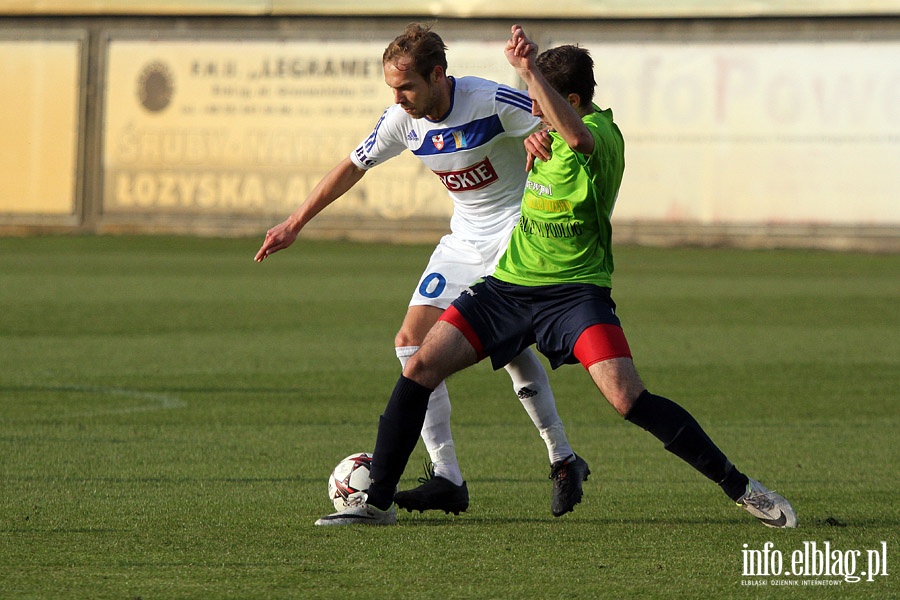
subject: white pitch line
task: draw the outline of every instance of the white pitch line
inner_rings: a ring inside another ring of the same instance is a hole
[[[86,386],[63,386],[55,389],[60,391],[87,392],[117,396],[132,399],[144,400],[147,402],[134,406],[84,412],[61,416],[74,417],[83,417],[113,414],[128,414],[161,410],[168,410],[186,407],[187,403],[178,397],[172,395],[129,389]]]

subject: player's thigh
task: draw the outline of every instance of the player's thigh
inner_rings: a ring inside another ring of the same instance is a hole
[[[600,391],[618,413],[623,416],[628,412],[639,395],[644,391],[645,387],[638,374],[632,358],[627,357],[620,357],[593,363],[587,370]]]

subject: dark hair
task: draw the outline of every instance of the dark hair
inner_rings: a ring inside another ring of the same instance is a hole
[[[581,106],[589,106],[592,101],[596,84],[593,72],[594,63],[587,49],[572,45],[565,45],[546,50],[537,57],[536,65],[550,85],[564,97],[572,93],[578,94],[581,101]]]
[[[401,57],[408,57],[412,59],[412,69],[426,79],[432,72],[436,66],[441,66],[446,73],[447,67],[446,53],[447,48],[439,35],[430,30],[430,26],[426,26],[416,23],[412,23],[406,27],[405,31],[388,45],[383,54],[382,60],[384,64],[394,61]]]

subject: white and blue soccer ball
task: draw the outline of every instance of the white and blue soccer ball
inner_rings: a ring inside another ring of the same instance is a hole
[[[328,495],[336,510],[340,511],[347,508],[347,500],[350,495],[359,492],[364,492],[368,490],[370,483],[370,468],[373,454],[363,452],[352,454],[340,461],[331,474],[328,481]]]

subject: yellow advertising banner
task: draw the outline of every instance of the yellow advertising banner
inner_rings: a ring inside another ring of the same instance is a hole
[[[288,216],[324,174],[370,134],[382,112],[392,101],[392,93],[384,82],[381,57],[386,41],[346,43],[310,41],[232,40],[113,40],[109,43],[103,143],[104,213],[151,211],[157,213]],[[374,170],[328,210],[329,214],[388,218],[449,216],[453,208],[437,177],[406,153]],[[497,43],[457,43],[448,54],[450,73],[499,76],[511,83],[516,78]]]
[[[333,0],[329,3],[318,0],[5,0],[3,10],[8,14],[171,15],[304,15],[355,16],[378,15],[382,16],[415,15],[480,18],[569,18],[578,19],[601,18],[673,18],[771,16],[882,15],[900,13],[900,1],[896,0],[570,0],[566,2],[549,4],[541,0],[494,1],[470,0],[433,0],[427,3],[415,0],[382,0],[378,2],[365,2],[358,0]]]
[[[617,219],[712,223],[802,223],[883,225],[900,221],[900,41],[682,42],[619,42],[579,39],[594,56],[598,105],[611,107],[625,137],[627,169],[616,209]]]
[[[78,15],[199,15],[249,15],[266,14],[272,12],[272,0],[4,0],[2,9],[5,14]]]
[[[612,108],[626,138],[626,173],[614,218],[623,220],[713,224],[726,223],[882,225],[900,223],[900,169],[900,41],[757,42],[685,41],[680,43],[595,40],[586,35],[577,41],[592,52],[598,84],[596,103]],[[370,133],[392,96],[384,82],[380,61],[384,42],[339,43],[302,41],[112,40],[109,46],[103,142],[104,213],[244,215],[281,220],[298,206],[320,178]],[[439,180],[408,153],[376,168],[326,212],[331,216],[393,219],[449,217],[452,207]],[[451,42],[449,73],[480,75],[515,85],[515,76],[496,42]],[[542,45],[547,47],[575,40],[557,39]]]
[[[75,211],[78,127],[80,42],[76,40],[26,40],[0,41],[0,78],[4,93],[0,94],[0,128],[3,138],[0,148],[0,214],[73,215]]]

